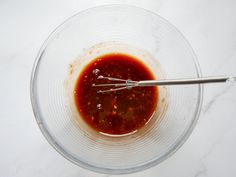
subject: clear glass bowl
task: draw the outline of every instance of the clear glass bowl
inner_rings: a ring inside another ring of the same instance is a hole
[[[165,110],[159,115],[158,121],[154,121],[149,128],[129,136],[121,137],[108,137],[87,132],[79,127],[73,120],[73,112],[68,103],[65,93],[65,80],[68,75],[68,68],[73,61],[84,52],[84,50],[96,44],[103,42],[115,41],[119,43],[123,43],[148,52],[154,59],[160,63],[161,67],[165,73],[163,77],[168,78],[177,78],[200,77],[200,69],[195,55],[190,45],[179,31],[172,25],[164,19],[156,14],[140,8],[124,5],[110,5],[92,8],[79,13],[68,19],[53,32],[45,42],[39,52],[32,72],[31,85],[31,101],[36,120],[42,132],[51,145],[61,154],[67,159],[80,166],[97,172],[115,174],[121,174],[134,172],[146,169],[155,165],[161,162],[172,154],[184,143],[191,133],[199,116],[202,100],[202,95],[203,89],[201,85],[192,85],[161,87],[159,88],[166,90],[165,99],[158,101],[160,103],[165,100],[164,106]],[[161,72],[157,67],[155,73]]]

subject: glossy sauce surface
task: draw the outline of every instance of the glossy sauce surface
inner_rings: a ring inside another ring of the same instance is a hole
[[[131,56],[124,54],[115,53],[102,56],[95,59],[86,66],[80,74],[77,80],[74,92],[74,96],[76,107],[84,121],[92,128],[97,131],[108,134],[119,135],[130,133],[139,129],[145,125],[151,118],[157,106],[158,92],[157,87],[136,87],[129,90],[124,90],[106,93],[96,93],[102,89],[109,89],[109,87],[92,87],[93,84],[110,83],[115,83],[110,81],[97,79],[99,75],[125,79],[129,79],[138,81],[141,80],[151,80],[156,79],[145,65],[137,59]]]

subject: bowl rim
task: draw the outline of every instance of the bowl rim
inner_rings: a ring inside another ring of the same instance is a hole
[[[158,17],[164,21],[176,31],[180,34],[180,35],[188,45],[190,49],[193,56],[194,66],[196,71],[197,77],[201,77],[202,75],[201,69],[196,55],[192,47],[188,41],[182,33],[171,23],[167,20],[161,16],[154,12],[141,7],[131,5],[123,4],[111,4],[107,5],[101,5],[88,8],[84,10],[78,12],[73,15],[65,20],[52,31],[42,45],[39,50],[35,59],[31,73],[30,84],[30,95],[31,103],[35,119],[43,135],[52,147],[60,154],[66,159],[79,166],[92,171],[105,174],[125,174],[132,173],[148,169],[162,162],[171,156],[184,144],[191,134],[197,122],[200,115],[203,99],[203,85],[198,85],[198,98],[197,105],[196,109],[194,113],[194,118],[191,123],[189,127],[186,131],[169,149],[158,158],[154,158],[149,160],[134,167],[123,168],[119,168],[115,169],[111,168],[96,166],[92,165],[77,158],[76,158],[65,150],[63,147],[56,142],[50,133],[47,128],[43,123],[43,119],[40,112],[38,105],[37,96],[36,91],[37,93],[36,85],[37,87],[37,79],[39,64],[50,41],[54,38],[56,33],[69,21],[75,17],[84,13],[98,9],[103,8],[125,7],[137,10],[141,10]]]

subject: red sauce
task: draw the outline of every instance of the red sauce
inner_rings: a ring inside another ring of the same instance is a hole
[[[129,133],[139,129],[147,123],[154,113],[157,103],[158,92],[157,87],[138,87],[127,90],[105,93],[96,93],[102,89],[110,89],[105,87],[101,88],[96,87],[92,87],[92,84],[111,83],[111,81],[96,78],[100,75],[125,79],[137,80],[153,80],[154,77],[147,67],[137,59],[128,55],[116,53],[102,56],[95,59],[87,65],[79,76],[76,85],[74,92],[74,97],[77,109],[84,120],[89,126],[97,131],[109,134],[119,135]]]

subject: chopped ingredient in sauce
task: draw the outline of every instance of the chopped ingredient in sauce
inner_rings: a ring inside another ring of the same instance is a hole
[[[74,97],[77,109],[85,122],[92,128],[99,132],[116,135],[120,135],[133,132],[144,126],[151,118],[156,108],[158,95],[157,87],[137,87],[129,89],[106,93],[96,93],[102,88],[92,87],[93,84],[114,83],[110,81],[97,79],[99,75],[105,76],[139,81],[140,80],[151,80],[156,79],[145,65],[137,59],[128,55],[117,53],[102,56],[95,59],[86,66],[78,77],[74,92]],[[110,89],[105,87],[101,89]]]

